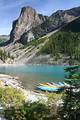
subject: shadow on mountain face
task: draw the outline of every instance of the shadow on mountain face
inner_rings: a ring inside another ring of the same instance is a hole
[[[62,31],[71,32],[76,33],[80,32],[80,17],[75,20],[69,23],[60,30]]]

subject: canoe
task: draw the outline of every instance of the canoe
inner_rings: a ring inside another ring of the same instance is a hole
[[[56,83],[52,82],[50,83],[58,87],[65,87],[65,83],[64,82],[60,82]]]
[[[58,88],[59,87],[50,83],[44,84],[46,83],[41,83],[38,85],[43,86],[49,87],[52,88],[50,87],[54,88]]]
[[[60,82],[56,83],[58,84],[62,87],[64,87],[65,86],[64,82]]]
[[[59,91],[60,89],[59,88],[55,88],[44,86],[37,86],[37,89],[44,91],[55,92]]]
[[[39,83],[39,84],[36,88],[43,91],[55,92],[59,91],[64,90],[65,85],[66,86],[64,82],[60,82],[56,83],[52,82],[51,83],[47,82],[48,83]]]

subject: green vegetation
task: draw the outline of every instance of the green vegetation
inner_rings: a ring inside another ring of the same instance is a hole
[[[61,99],[63,95],[63,93],[55,94],[57,93],[49,93],[48,96],[48,102],[53,104],[54,103],[55,105],[55,102]]]
[[[57,101],[60,100],[63,95],[63,93],[61,94],[52,93],[48,95],[48,101],[45,103],[41,103],[40,101],[31,103],[32,102],[28,102],[24,104],[21,106],[20,106],[16,109],[15,107],[11,107],[7,109],[5,109],[5,118],[7,118],[9,120],[19,120],[17,119],[22,120],[62,120],[60,114],[58,114],[58,110],[60,110],[59,106],[56,105],[58,104]]]
[[[5,88],[0,88],[0,104],[3,108],[7,108],[13,106],[17,107],[22,105],[24,103],[25,99],[25,98],[21,91],[19,90],[18,90],[11,88],[7,87]]]
[[[49,42],[44,45],[46,46],[43,46],[39,53],[40,54],[52,54],[54,56],[58,56],[59,58],[59,53],[65,54],[70,56],[71,60],[73,58],[80,61],[80,33],[77,33],[69,32],[60,31],[54,34],[49,37]]]
[[[62,108],[59,109],[61,110],[59,114],[61,115],[61,120],[79,120],[80,118],[80,89],[79,91],[80,84],[77,83],[80,81],[80,74],[78,70],[79,66],[74,66],[72,67],[68,67],[64,70],[69,73],[67,77],[67,79],[65,79],[65,83],[66,81],[69,85],[70,83],[70,86],[68,90],[64,92],[66,93],[64,94],[63,99],[63,104]],[[77,77],[78,72],[79,74]],[[73,86],[75,87],[72,87]]]
[[[0,58],[4,63],[7,58],[14,59],[14,57],[10,55],[9,51],[8,54],[5,50],[1,50],[0,48]]]
[[[6,40],[6,38],[0,38],[0,44],[5,42]]]
[[[9,36],[7,35],[0,35],[0,45],[3,44],[5,44],[6,41],[9,40]]]
[[[23,96],[21,91],[13,89],[14,88],[5,87],[7,88],[0,88],[0,106],[4,108],[3,109],[1,113],[2,114],[3,114],[6,119],[11,120],[50,120],[48,119],[53,120],[58,120],[57,108],[55,104],[55,102],[53,103],[54,100],[58,100],[60,98],[61,98],[62,95],[60,93],[59,97],[58,94],[51,94],[47,97],[49,97],[49,100],[48,102],[46,103],[41,103],[40,101],[36,102],[31,102],[33,103],[29,102],[25,103],[24,100],[25,102],[25,97]],[[51,100],[53,100],[53,101],[50,101]]]
[[[9,120],[49,120],[50,116],[50,112],[48,107],[46,105],[36,102],[34,103],[27,103],[25,104],[21,107],[19,109],[11,108],[5,111],[5,117]]]
[[[23,96],[20,92],[13,89],[9,88],[0,89],[0,102],[3,107],[5,107],[4,111],[4,115],[6,119],[11,120],[79,120],[80,118],[80,91],[77,91],[80,85],[76,83],[80,80],[80,77],[79,66],[73,66],[71,67],[67,67],[66,66],[65,71],[68,72],[67,76],[65,78],[65,82],[71,85],[70,86],[70,87],[66,89],[63,93],[55,94],[57,93],[51,93],[47,94],[48,96],[48,101],[44,103],[40,102],[41,101],[35,102],[29,102],[25,103],[24,101],[24,97]],[[10,102],[11,104],[11,106],[7,106],[9,105]],[[77,80],[75,83],[74,80]],[[72,87],[73,86],[75,87]]]
[[[7,58],[8,57],[5,50],[3,51],[4,50],[0,50],[0,59],[5,62],[5,61]]]
[[[42,38],[30,41],[30,42],[26,44],[28,45],[24,45],[24,49],[25,48],[29,46],[35,46],[35,47],[40,44],[44,42],[47,38],[48,37],[42,37]]]
[[[57,111],[58,111],[58,106],[56,106],[55,101],[60,99],[62,95],[61,93],[60,95],[55,93],[56,94],[49,94],[48,98],[49,96],[49,98],[48,102],[44,103],[39,102],[41,101],[30,103],[32,102],[28,102],[24,104],[22,105],[24,106],[22,106],[17,109],[14,108],[16,107],[11,107],[7,109],[5,109],[5,118],[7,118],[9,120],[19,120],[17,119],[22,120],[57,120],[59,119],[59,115]]]

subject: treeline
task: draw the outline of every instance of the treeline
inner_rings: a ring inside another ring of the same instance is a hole
[[[9,58],[13,59],[13,57],[9,54],[11,53],[4,51],[6,50],[1,50],[0,48],[0,58],[4,63],[6,59]]]
[[[55,93],[54,95],[53,93],[48,96],[49,98],[48,102],[46,102],[43,100],[38,101],[34,102],[26,101],[26,99],[23,93],[22,92],[22,91],[14,89],[15,88],[6,87],[4,88],[0,88],[0,108],[1,106],[0,112],[0,116],[4,116],[7,120],[58,120],[59,116],[57,112],[57,108],[55,104],[55,100],[56,102],[59,98],[58,96],[62,96],[58,94],[58,95]]]
[[[35,39],[29,42],[22,47],[22,49],[27,47],[30,46],[35,46],[35,47],[44,42],[46,42],[44,41],[48,38],[46,37],[42,37],[44,38]]]
[[[53,35],[49,37],[49,42],[43,47],[42,48],[39,53],[40,54],[51,54],[55,56],[59,56],[59,53],[65,54],[70,56],[70,58],[73,58],[77,60],[80,60],[80,33],[77,33],[69,32],[60,31],[58,32]]]

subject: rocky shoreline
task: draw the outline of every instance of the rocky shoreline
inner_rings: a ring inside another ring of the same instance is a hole
[[[21,84],[19,81],[19,78],[17,77],[9,76],[11,75],[0,74],[0,87],[5,88],[5,87],[9,87],[14,89],[19,90],[22,92],[25,97],[25,101],[35,102],[36,101],[42,100],[47,101],[47,96],[44,94],[36,92],[30,90],[26,90]]]
[[[54,65],[58,65],[67,66],[72,65],[79,64],[79,62],[75,60],[70,60],[70,56],[62,55],[59,57],[61,58],[55,59],[55,57],[53,57],[50,55],[41,55],[37,56],[38,55],[35,56],[26,63],[27,64],[43,64]]]

